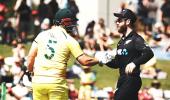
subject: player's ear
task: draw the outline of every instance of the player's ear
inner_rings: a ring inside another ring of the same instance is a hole
[[[132,20],[128,19],[126,21],[126,25],[130,25],[131,21]]]

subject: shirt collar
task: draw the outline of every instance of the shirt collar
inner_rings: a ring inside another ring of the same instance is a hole
[[[136,33],[133,29],[128,35],[129,36],[123,36],[124,39],[131,37]]]
[[[60,30],[66,34],[67,34],[66,30],[61,26],[56,26],[52,28],[55,32],[56,31]]]

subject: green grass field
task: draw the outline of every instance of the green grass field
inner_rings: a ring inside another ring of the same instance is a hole
[[[112,69],[105,66],[101,67],[97,65],[95,66],[93,66],[93,70],[97,72],[97,79],[96,86],[99,88],[107,87],[111,87],[115,88],[115,86],[119,73],[118,75],[118,70]],[[161,82],[163,90],[164,89],[170,89],[170,81],[169,83],[170,77],[169,78],[170,72],[170,61],[168,61],[158,60],[157,67],[168,73],[168,78],[164,80],[158,80]],[[6,57],[11,56],[12,54],[12,48],[10,46],[4,45],[0,45],[0,55],[2,55]],[[146,86],[150,86],[150,84],[152,81],[152,79],[142,79],[143,84],[142,87]],[[68,63],[68,66],[71,66],[73,63],[75,59],[73,58],[74,59],[70,59]],[[79,81],[80,80],[76,79],[75,80],[76,87],[79,87]],[[30,47],[30,45],[25,45],[27,53],[28,53],[28,51]],[[114,45],[113,47],[115,47]]]

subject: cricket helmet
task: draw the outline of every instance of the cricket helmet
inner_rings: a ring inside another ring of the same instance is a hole
[[[78,20],[70,10],[66,8],[62,9],[61,9],[57,12],[56,12],[54,20],[54,24],[58,25],[62,25],[66,30],[67,32],[72,33],[72,30],[77,26],[77,22]]]

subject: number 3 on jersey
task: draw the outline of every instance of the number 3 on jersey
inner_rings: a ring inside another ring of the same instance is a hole
[[[55,46],[53,45],[57,43],[57,41],[51,40],[49,40],[47,44],[46,50],[47,48],[46,52],[48,53],[44,54],[44,57],[49,60],[53,58],[55,53],[55,50],[53,46]]]

